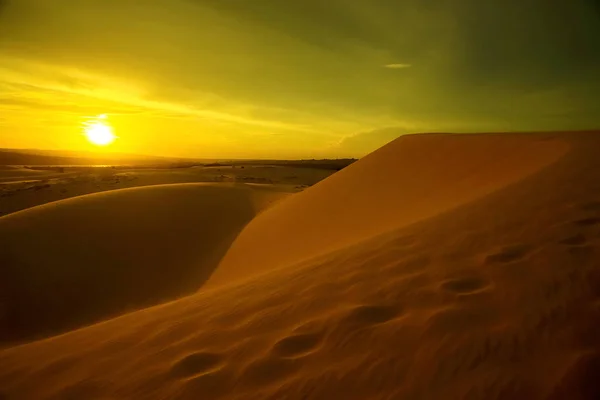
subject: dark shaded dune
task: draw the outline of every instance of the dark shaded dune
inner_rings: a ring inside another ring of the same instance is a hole
[[[0,299],[3,312],[0,316],[0,341],[20,341],[52,335],[129,311],[179,297],[196,291],[210,275],[237,234],[255,214],[255,196],[260,190],[242,186],[213,186],[206,184],[180,184],[127,189],[79,197],[42,206],[0,218]]]

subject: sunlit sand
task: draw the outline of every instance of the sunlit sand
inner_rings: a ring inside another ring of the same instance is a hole
[[[600,397],[597,373],[600,363],[600,278],[598,247],[600,240],[600,132],[454,135],[430,134],[404,136],[316,184],[297,190],[291,185],[230,182],[162,184],[108,191],[44,203],[0,217],[0,302],[0,398],[17,399],[591,399]]]

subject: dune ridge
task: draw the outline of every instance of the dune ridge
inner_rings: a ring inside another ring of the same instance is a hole
[[[562,140],[548,139],[546,135],[487,135],[467,137],[463,135],[435,134],[405,135],[336,174],[262,214],[246,226],[227,252],[207,286],[227,284],[244,277],[276,267],[282,267],[319,254],[324,254],[386,231],[398,228],[435,215],[486,195],[528,175],[555,161],[567,152],[568,144]]]
[[[262,208],[284,196],[283,192],[258,186],[198,183],[163,185],[117,190],[72,198],[32,208],[0,218],[0,258],[2,262],[0,290],[4,312],[0,319],[0,341],[20,341],[59,333],[110,317],[192,293],[206,281],[237,234]]]
[[[398,219],[377,233],[374,229],[348,246],[280,268],[254,269],[230,285],[216,285],[190,296],[54,337],[0,351],[0,388],[8,399],[120,398],[151,399],[334,399],[590,399],[600,397],[596,374],[600,361],[600,272],[598,248],[600,241],[600,161],[595,153],[600,146],[599,132],[532,136],[541,143],[552,143],[552,152],[529,146],[532,163],[515,164],[511,177],[492,191],[409,223]],[[514,136],[485,135],[481,137],[459,136],[451,149],[457,162],[470,156],[473,140],[487,140],[492,143],[514,140]],[[301,197],[296,195],[270,209],[277,209]],[[428,136],[424,141],[434,141],[441,136]],[[445,170],[446,165],[439,161],[436,168]],[[272,240],[269,250],[277,247],[278,241]],[[376,151],[370,162],[379,162]]]

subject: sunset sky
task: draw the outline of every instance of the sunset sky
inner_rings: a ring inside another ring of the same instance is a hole
[[[359,157],[404,133],[440,131],[459,132],[588,129],[600,127],[600,2],[596,0],[549,1],[545,0],[294,0],[0,0],[0,147],[81,150],[94,149],[82,134],[83,123],[103,114],[119,138],[104,151],[205,158],[290,158]]]

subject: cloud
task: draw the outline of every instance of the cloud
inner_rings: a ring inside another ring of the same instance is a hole
[[[352,158],[361,157],[375,150],[405,134],[415,133],[415,131],[406,127],[395,126],[360,132],[349,135],[343,138],[326,150],[330,153],[334,153],[336,157],[343,158],[349,157]]]
[[[217,151],[261,152],[265,149],[279,157],[295,154],[302,156],[323,148],[362,155],[396,135],[382,127],[403,126],[412,132],[497,130],[562,129],[600,125],[600,81],[596,80],[600,64],[600,17],[590,0],[573,0],[551,8],[545,0],[495,3],[466,0],[457,3],[421,0],[358,2],[307,0],[292,2],[265,0],[250,2],[223,0],[155,0],[144,2],[110,0],[0,0],[0,113],[27,135],[42,140],[51,134],[27,126],[26,119],[48,114],[66,121],[77,114],[132,114],[122,118],[127,128],[137,132],[138,143],[151,143],[151,139],[169,137],[173,152],[189,153],[194,145],[212,147]],[[67,137],[66,131],[54,131],[54,137]]]
[[[316,132],[314,128],[298,123],[289,123],[281,120],[256,118],[244,115],[247,111],[245,106],[241,106],[233,100],[221,99],[220,104],[214,104],[212,108],[205,107],[201,98],[206,96],[214,103],[214,98],[209,94],[195,93],[196,105],[192,102],[180,102],[175,99],[155,97],[148,95],[142,84],[131,84],[122,79],[87,71],[83,69],[47,64],[7,59],[4,68],[0,62],[0,72],[3,72],[4,79],[0,79],[0,88],[11,88],[10,96],[0,90],[0,107],[14,107],[39,111],[62,111],[76,114],[89,113],[94,109],[97,113],[105,110],[109,113],[138,112],[148,111],[160,115],[161,113],[191,117],[217,122],[301,132]]]
[[[412,65],[411,64],[401,63],[393,63],[395,64],[390,64],[384,65],[385,68],[394,69],[403,69],[412,67]]]

